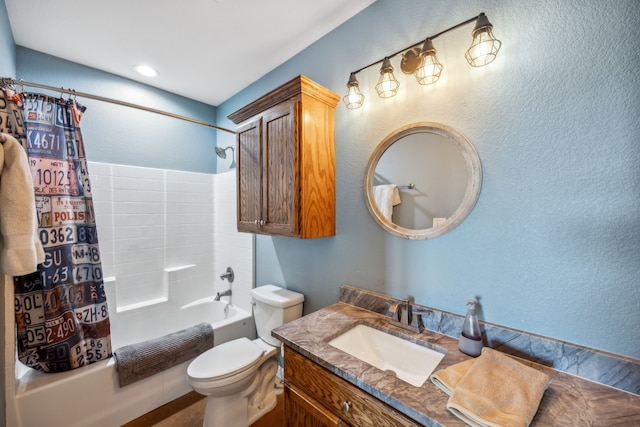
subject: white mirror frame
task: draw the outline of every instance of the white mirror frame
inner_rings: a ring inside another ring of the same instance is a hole
[[[405,239],[416,240],[434,238],[442,235],[450,231],[462,223],[474,208],[480,193],[482,182],[482,170],[479,156],[475,148],[462,134],[443,124],[431,122],[420,122],[410,124],[396,130],[383,139],[373,152],[369,160],[365,171],[364,190],[367,207],[375,220],[382,228],[390,233]],[[418,131],[434,133],[448,139],[458,147],[463,157],[468,174],[466,189],[462,202],[452,215],[442,223],[434,227],[423,229],[408,229],[395,224],[384,216],[375,201],[373,188],[375,170],[379,160],[389,147],[399,140]]]

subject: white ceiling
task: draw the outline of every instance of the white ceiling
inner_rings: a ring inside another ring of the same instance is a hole
[[[5,0],[16,45],[25,47],[141,82],[216,106],[295,55],[374,2],[374,0],[173,0]],[[161,74],[153,79],[138,75],[132,68],[139,64],[150,65]]]

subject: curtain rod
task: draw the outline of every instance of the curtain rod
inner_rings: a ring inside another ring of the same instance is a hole
[[[190,122],[234,134],[236,134],[235,131],[221,127],[199,120],[156,109],[135,104],[119,100],[77,91],[72,89],[67,89],[60,87],[49,86],[47,85],[8,78],[0,78],[0,83],[3,87],[10,86],[26,86],[44,89],[67,94],[115,104],[128,107],[163,115]]]

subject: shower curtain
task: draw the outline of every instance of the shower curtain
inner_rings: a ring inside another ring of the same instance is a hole
[[[110,323],[103,278],[90,182],[79,123],[85,108],[73,100],[32,93],[18,93],[9,88],[4,88],[0,97],[0,130],[15,137],[26,150],[34,187],[39,237],[45,252],[45,259],[34,273],[14,278],[17,354],[20,361],[31,368],[46,372],[58,372],[67,371],[111,357]]]

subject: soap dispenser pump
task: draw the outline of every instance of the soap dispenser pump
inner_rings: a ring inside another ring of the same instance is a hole
[[[476,312],[476,301],[470,299],[467,302],[467,311],[459,341],[459,350],[462,352],[471,356],[478,356],[481,354],[483,345],[481,333]]]

